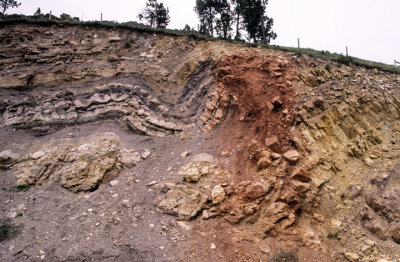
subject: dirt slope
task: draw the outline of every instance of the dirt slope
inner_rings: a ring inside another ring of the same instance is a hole
[[[216,41],[210,42],[181,37],[140,33],[124,29],[109,29],[86,26],[46,26],[16,24],[0,27],[0,199],[1,203],[0,260],[5,261],[373,261],[400,261],[400,222],[399,159],[400,127],[399,76],[379,71],[336,64],[304,56]]]

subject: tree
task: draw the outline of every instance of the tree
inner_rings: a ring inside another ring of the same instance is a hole
[[[234,6],[233,10],[233,14],[235,21],[234,21],[236,25],[235,32],[235,40],[239,40],[241,39],[241,35],[240,31],[241,27],[241,18],[242,12],[241,8],[242,4],[241,5],[241,0],[231,0],[231,1]]]
[[[139,16],[140,20],[144,19],[148,21],[151,27],[155,27],[166,28],[166,27],[169,23],[170,22],[169,9],[164,7],[163,3],[158,3],[157,0],[148,0],[148,1],[145,8]]]
[[[220,16],[221,17],[216,20],[216,24],[215,28],[217,33],[219,37],[221,37],[225,39],[230,38],[230,33],[229,33],[232,29],[231,25],[233,20],[232,17],[230,10],[226,10],[228,11],[223,11]]]
[[[0,0],[0,6],[2,9],[2,18],[4,18],[5,13],[7,9],[12,8],[16,8],[20,5],[22,4],[17,2],[18,1],[12,0]]]
[[[35,17],[39,17],[41,15],[41,11],[40,7],[39,7],[34,14]]]
[[[183,31],[187,31],[187,32],[191,31],[191,29],[189,25],[187,24],[186,24],[183,29]]]
[[[239,10],[243,18],[243,23],[248,33],[250,38],[252,38],[254,42],[258,42],[259,40],[263,43],[269,43],[271,39],[275,39],[277,37],[276,33],[272,31],[273,19],[268,17],[265,13],[268,0],[241,0],[237,1],[239,6]]]
[[[196,0],[195,10],[199,17],[200,21],[199,32],[205,34],[214,35],[214,22],[218,14],[221,15],[225,11],[230,9],[230,4],[229,6],[228,0]]]

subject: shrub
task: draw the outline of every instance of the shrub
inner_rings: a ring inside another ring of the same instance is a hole
[[[338,241],[339,237],[339,232],[334,233],[330,232],[328,234],[328,238],[333,239],[337,239]]]
[[[337,59],[337,61],[339,64],[343,64],[348,65],[353,62],[353,58],[349,56],[340,55]]]
[[[272,259],[272,262],[297,262],[298,260],[297,256],[291,251],[284,251],[282,248],[279,253],[275,254]]]
[[[325,66],[325,70],[329,72],[330,72],[331,68],[332,67],[328,64],[326,65]]]
[[[14,186],[9,190],[12,192],[23,192],[21,191],[25,192],[29,190],[29,186],[23,185],[16,185],[18,186]]]
[[[12,238],[21,232],[21,225],[17,226],[16,225],[12,225],[9,219],[0,219],[0,242],[4,241],[8,239]]]
[[[130,38],[125,42],[124,47],[128,49],[128,48],[132,48],[131,47],[134,42],[135,41],[131,38]]]

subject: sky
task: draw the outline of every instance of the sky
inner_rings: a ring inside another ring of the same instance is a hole
[[[348,45],[349,55],[365,59],[389,64],[393,64],[395,60],[400,61],[400,0],[336,0],[332,1],[324,0],[269,0],[266,14],[274,19],[274,30],[279,36],[270,43],[283,46],[297,47],[297,39],[300,39],[301,48],[309,48],[345,54]],[[121,22],[132,21],[138,21],[138,15],[145,6],[146,0],[115,0],[111,1],[95,0],[18,0],[23,4],[17,9],[11,9],[6,13],[19,13],[32,15],[39,6],[44,14],[51,10],[53,14],[59,16],[62,12],[78,17],[82,20],[100,20],[100,14],[103,13],[103,19]],[[176,29],[183,29],[186,23],[197,29],[198,19],[194,10],[195,0],[158,0],[170,9],[171,22],[167,28]]]

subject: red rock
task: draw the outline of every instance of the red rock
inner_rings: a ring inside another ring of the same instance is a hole
[[[274,106],[271,102],[267,102],[267,104],[266,104],[268,109],[271,111],[273,111],[275,107]]]
[[[277,106],[277,108],[282,106],[283,102],[282,102],[280,97],[278,96],[277,96],[272,99],[272,103],[276,108]]]
[[[309,191],[311,187],[310,184],[295,180],[291,180],[290,182],[293,186],[293,189],[298,193],[299,193],[301,197],[303,197],[305,192]]]
[[[263,183],[257,182],[247,186],[244,193],[245,197],[251,200],[261,197],[267,194],[270,188],[271,187]]]
[[[260,170],[266,169],[271,165],[271,161],[270,159],[266,157],[262,157],[262,159],[261,157],[257,163],[257,169]]]
[[[284,158],[291,164],[296,164],[299,158],[300,158],[300,153],[295,150],[291,150],[287,151],[287,152],[283,154]]]
[[[277,136],[273,136],[271,137],[267,137],[265,140],[265,146],[266,146],[275,152],[279,153],[281,150],[280,144]]]
[[[309,182],[311,180],[308,173],[305,169],[301,168],[297,168],[291,173],[290,178],[291,180],[295,180],[303,182]]]

